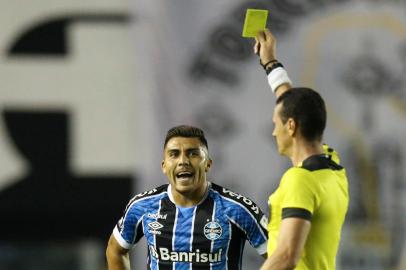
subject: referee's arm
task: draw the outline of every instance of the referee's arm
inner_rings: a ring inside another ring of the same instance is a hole
[[[310,221],[300,218],[294,217],[290,217],[282,220],[275,250],[269,258],[265,262],[262,266],[260,270],[277,270],[282,269],[286,270],[295,268],[297,264],[300,259],[301,253],[305,244],[311,225]]]
[[[273,69],[273,65],[280,63],[276,59],[276,40],[272,33],[271,33],[269,29],[265,29],[264,31],[260,31],[255,38],[256,42],[254,46],[254,53],[260,57],[260,63],[266,71],[269,81],[269,74]],[[272,89],[272,84],[271,87],[272,91],[274,92],[277,98],[287,91],[292,88],[291,84],[290,79],[286,78],[281,81],[281,76],[277,77],[279,78],[275,78],[280,82],[276,84],[275,89]]]
[[[119,244],[116,240],[113,234],[112,236],[111,234],[106,251],[106,254],[108,266],[108,270],[130,270],[129,250],[122,247]]]

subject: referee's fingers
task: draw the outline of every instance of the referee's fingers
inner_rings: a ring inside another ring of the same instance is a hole
[[[266,40],[266,36],[264,31],[259,31],[257,35],[256,34],[256,39],[261,43],[265,42]]]
[[[254,53],[258,55],[259,55],[260,45],[259,41],[258,40],[256,36],[255,39],[255,44],[253,50],[254,48]]]
[[[264,35],[266,40],[269,41],[275,41],[275,38],[272,33],[267,27],[264,31]]]

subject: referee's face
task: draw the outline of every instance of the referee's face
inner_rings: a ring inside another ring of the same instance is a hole
[[[167,177],[172,186],[172,190],[174,197],[179,196],[186,196],[187,198],[198,199],[205,194],[207,182],[206,181],[206,174],[210,167],[212,162],[209,158],[207,148],[202,144],[198,138],[178,137],[173,137],[168,142],[164,150],[164,158],[162,162],[162,168],[163,172]]]
[[[289,123],[287,122],[284,124],[280,116],[280,112],[282,108],[282,103],[280,103],[275,106],[273,116],[273,121],[274,127],[272,135],[273,135],[276,141],[278,149],[278,152],[282,155],[290,156],[289,154],[292,143],[292,139],[289,130],[288,125]]]

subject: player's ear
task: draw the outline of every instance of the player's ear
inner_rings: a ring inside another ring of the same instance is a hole
[[[162,160],[161,164],[161,168],[163,173],[166,174],[166,165],[164,160]]]
[[[208,172],[211,167],[212,163],[212,160],[209,158],[207,161],[205,169],[205,172]]]

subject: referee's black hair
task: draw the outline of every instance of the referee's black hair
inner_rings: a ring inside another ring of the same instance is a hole
[[[194,138],[198,138],[204,146],[208,149],[208,144],[203,131],[199,128],[192,126],[185,125],[181,125],[179,126],[175,126],[168,130],[165,140],[164,144],[164,148],[165,148],[169,140],[174,137],[183,137]]]
[[[281,121],[285,124],[288,119],[291,118],[297,123],[301,135],[308,141],[322,140],[323,135],[326,125],[326,120],[327,116],[325,103],[319,93],[309,88],[299,87],[297,88],[292,88],[284,93],[277,99],[276,104],[282,103],[282,109],[280,112]]]

